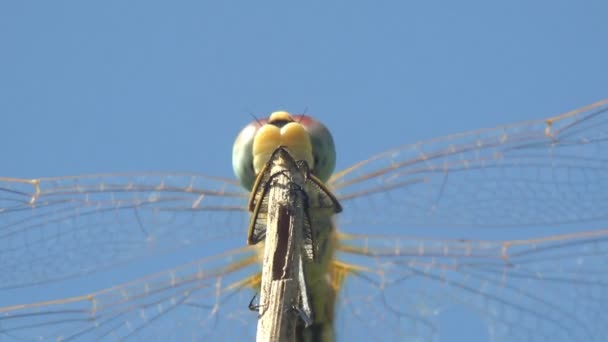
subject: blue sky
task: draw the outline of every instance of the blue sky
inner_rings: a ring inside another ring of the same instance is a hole
[[[277,109],[308,113],[319,118],[332,130],[338,150],[338,170],[391,147],[451,133],[555,115],[608,97],[606,74],[608,23],[605,17],[608,7],[604,1],[531,1],[385,2],[318,2],[308,4],[273,1],[262,4],[242,1],[209,2],[109,1],[98,2],[64,1],[60,2],[6,2],[0,5],[0,100],[2,175],[25,178],[106,172],[141,171],[190,171],[232,177],[230,156],[234,135],[255,116],[262,117]]]

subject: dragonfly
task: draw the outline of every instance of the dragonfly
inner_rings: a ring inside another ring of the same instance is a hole
[[[550,118],[461,133],[394,148],[331,174],[331,154],[323,151],[312,160],[313,170],[343,208],[332,223],[333,249],[326,273],[319,276],[336,293],[322,316],[332,320],[333,339],[369,339],[424,341],[443,339],[441,315],[452,307],[462,307],[475,313],[483,323],[488,339],[498,341],[599,341],[608,336],[608,271],[608,99]],[[258,316],[248,308],[260,282],[260,245],[245,243],[250,219],[248,188],[256,172],[236,162],[234,169],[243,168],[249,176],[238,180],[195,173],[140,173],[87,175],[32,179],[0,178],[0,336],[2,340],[229,340],[254,337]],[[125,275],[124,270],[137,274],[138,270],[173,254],[195,259],[148,275]],[[111,276],[111,285],[67,296],[49,297],[63,284],[81,281],[82,289],[107,280]],[[38,289],[38,297],[25,300],[14,295],[27,288]],[[242,130],[250,135],[268,122],[259,119]],[[306,123],[310,116],[293,115],[294,122]],[[307,130],[320,129],[315,120]]]

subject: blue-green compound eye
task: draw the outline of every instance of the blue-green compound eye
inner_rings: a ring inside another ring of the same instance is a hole
[[[284,115],[272,115],[269,119],[254,121],[241,130],[237,137],[233,146],[233,169],[236,176],[244,187],[248,190],[252,188],[256,178],[253,163],[254,158],[253,153],[253,143],[259,129],[264,125],[273,125],[280,128],[290,122],[298,123],[303,126],[309,136],[312,147],[312,153],[313,165],[310,165],[313,174],[322,181],[325,182],[330,178],[334,170],[336,161],[336,154],[334,141],[328,129],[320,122],[306,115],[300,115],[290,116],[283,112],[280,113]]]

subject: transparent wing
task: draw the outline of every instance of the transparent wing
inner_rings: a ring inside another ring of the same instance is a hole
[[[330,181],[345,209],[341,222],[354,230],[348,232],[366,233],[371,225],[376,233],[403,233],[403,228],[412,229],[433,227],[444,228],[467,227],[493,228],[541,226],[551,225],[551,229],[559,229],[552,224],[575,223],[579,226],[583,223],[588,230],[593,223],[603,226],[607,223],[608,206],[608,100],[554,118],[460,134],[402,147],[374,156],[338,174]],[[421,232],[430,233],[427,228]],[[474,234],[484,234],[478,230]]]
[[[608,274],[605,267],[608,262],[608,229],[565,235],[558,235],[535,239],[503,241],[423,239],[399,237],[344,236],[341,243],[339,258],[357,266],[352,275],[347,279],[341,294],[338,331],[358,331],[356,336],[387,339],[387,334],[396,340],[406,337],[413,342],[435,340],[440,336],[448,340],[454,340],[442,334],[441,316],[443,311],[455,306],[465,306],[486,324],[487,335],[479,340],[504,341],[603,341],[608,333],[608,315],[605,309],[608,298]]]
[[[336,329],[339,340],[378,338],[385,340],[428,341],[437,339],[441,334],[440,316],[443,310],[454,305],[464,305],[474,310],[487,325],[489,338],[493,341],[602,341],[607,331],[605,305],[607,299],[608,275],[605,271],[608,243],[605,231],[595,231],[582,234],[552,236],[538,239],[503,241],[421,239],[401,237],[341,235],[338,257],[352,266],[339,294]],[[254,250],[250,247],[207,258],[154,275],[87,295],[39,303],[20,305],[0,309],[0,336],[14,340],[81,340],[154,339],[225,340],[242,337],[253,339],[257,315],[246,307],[251,299],[259,270]]]
[[[140,257],[174,250],[189,245],[213,246],[219,239],[235,241],[232,247],[240,247],[245,240],[248,216],[246,210],[247,196],[235,182],[196,174],[130,174],[126,175],[95,175],[28,180],[0,178],[0,288],[19,287],[82,274],[101,269]]]
[[[330,183],[339,195],[344,211],[339,215],[340,229],[348,233],[401,234],[394,236],[343,235],[338,257],[355,265],[340,294],[338,336],[360,336],[389,333],[425,340],[442,332],[436,320],[449,304],[464,304],[479,313],[491,329],[490,336],[500,340],[600,340],[608,319],[599,308],[605,306],[608,285],[602,273],[606,265],[606,136],[606,101],[552,119],[462,134],[404,147],[376,156],[338,174]],[[139,257],[194,244],[204,244],[205,255],[213,255],[217,239],[233,240],[236,247],[244,245],[247,224],[246,197],[234,183],[198,175],[145,175],[89,176],[31,181],[3,179],[0,188],[0,245],[3,287],[19,286],[82,274]],[[203,314],[213,313],[220,333],[236,333],[228,327],[235,317],[244,317],[245,332],[255,327],[255,319],[240,314],[251,293],[222,286],[235,268],[220,262],[220,267],[206,261],[195,267],[176,268],[156,278],[147,278],[97,293],[91,296],[2,309],[2,333],[18,339],[30,336],[119,337],[180,335],[195,340],[211,326]],[[106,293],[118,298],[123,308],[101,317],[91,303],[106,302]],[[214,304],[221,296],[223,303],[236,303],[216,315]],[[199,270],[215,270],[215,275],[201,276]],[[88,309],[72,309],[72,303],[88,305]],[[206,301],[189,301],[196,292]],[[235,270],[235,279],[246,276]],[[65,329],[71,321],[77,325]],[[75,312],[77,317],[63,316]]]
[[[237,340],[247,336],[249,341],[254,339],[257,314],[247,308],[255,293],[249,288],[259,270],[253,247],[236,250],[200,260],[163,272],[87,295],[31,304],[0,308],[0,335],[2,339],[20,341],[43,340],[67,341],[76,340],[103,340],[112,341],[129,339],[152,340]]]
[[[342,293],[341,325],[337,331],[358,331],[357,335],[381,338],[394,332],[395,340],[407,335],[408,340],[430,340],[442,335],[441,317],[449,308],[463,306],[476,313],[487,325],[487,339],[502,341],[603,341],[607,333],[608,317],[603,309],[608,301],[608,276],[605,270],[608,263],[608,113],[607,100],[579,110],[546,120],[471,132],[395,149],[362,162],[339,174],[331,181],[344,207],[344,214],[339,217],[340,227],[349,227],[345,232],[362,234],[344,236],[338,258],[358,266],[345,283]],[[397,234],[402,235],[390,237],[381,234]]]

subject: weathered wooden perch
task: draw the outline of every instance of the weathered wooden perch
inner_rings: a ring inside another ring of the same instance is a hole
[[[259,317],[256,341],[261,342],[282,342],[295,341],[296,325],[301,311],[300,294],[307,289],[301,284],[302,280],[300,268],[302,264],[302,233],[303,219],[305,214],[304,199],[301,189],[304,189],[304,176],[286,149],[279,148],[274,154],[269,165],[268,181],[260,185],[258,191],[263,191],[257,198],[258,203],[254,212],[267,205],[265,240],[259,312]],[[254,233],[255,228],[249,232]]]

